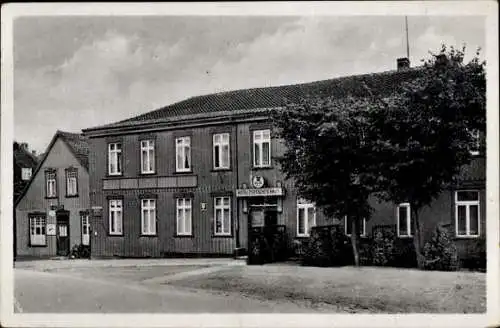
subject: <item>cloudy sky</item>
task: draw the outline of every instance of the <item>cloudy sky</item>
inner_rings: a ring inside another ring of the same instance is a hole
[[[61,17],[24,17],[14,20],[14,139],[29,143],[32,149],[43,152],[57,129],[76,132],[84,128],[124,119],[196,95],[242,88],[300,83],[353,74],[391,70],[395,68],[396,58],[406,56],[404,16],[338,17],[215,17],[146,16],[142,17]],[[467,45],[468,55],[472,55],[478,46],[484,49],[485,37],[484,20],[480,17],[419,17],[409,17],[410,60],[412,65],[418,65],[422,58],[428,58],[430,50],[437,51],[442,43],[458,46]]]

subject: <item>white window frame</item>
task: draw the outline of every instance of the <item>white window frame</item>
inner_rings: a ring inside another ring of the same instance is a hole
[[[156,235],[156,199],[152,198],[141,199],[141,235]],[[147,230],[145,225],[146,221],[148,223]],[[145,212],[148,214],[145,216]]]
[[[81,215],[81,239],[82,245],[86,246],[90,245],[90,217],[88,213]]]
[[[176,198],[176,219],[177,224],[176,231],[177,235],[182,236],[192,236],[192,198]],[[187,214],[187,210],[189,210],[189,217]],[[179,216],[179,211],[181,212],[181,216]]]
[[[109,230],[108,228],[109,235],[123,235],[123,200],[121,199],[110,199],[109,202]],[[114,226],[115,230],[113,231],[111,230],[112,226],[112,222],[114,219]],[[119,225],[120,229],[116,229]]]
[[[253,130],[253,142],[252,146],[253,160],[253,166],[258,168],[263,167],[271,167],[271,129],[265,129],[263,130]],[[269,143],[268,150],[268,157],[269,163],[265,164],[263,162],[264,155],[263,144]],[[258,153],[254,150],[256,145],[259,145],[259,151]],[[259,159],[259,163],[256,162],[257,158]]]
[[[54,171],[48,171],[50,172],[46,172],[46,193],[47,197],[57,197],[57,173]]]
[[[363,218],[363,222],[362,220],[363,226],[363,231],[361,235],[360,233],[360,237],[366,237],[366,218]],[[347,227],[348,225],[347,216],[345,216],[344,219],[345,235],[350,237],[352,235],[347,233]]]
[[[480,211],[480,192],[477,190],[456,190],[455,193],[455,233],[457,238],[476,238],[480,237],[481,226]],[[458,206],[466,206],[466,234],[459,234],[458,223]],[[470,207],[475,205],[477,206],[477,220],[478,220],[477,224],[478,230],[477,234],[470,234]],[[458,192],[477,192],[477,200],[465,201],[458,201]]]
[[[30,246],[47,246],[46,240],[46,236],[47,232],[46,229],[46,217],[38,215],[33,216],[29,216],[29,220],[30,242]],[[37,228],[38,228],[40,232],[38,235],[36,232]]]
[[[119,142],[116,142],[112,143],[108,143],[108,175],[122,175],[123,165],[123,161],[122,144]],[[119,164],[120,153],[121,155],[121,166],[119,171],[119,169],[118,162]],[[112,172],[112,164],[114,164],[116,168],[116,171]],[[114,145],[114,149],[110,149],[113,147]]]
[[[217,236],[227,236],[231,235],[232,226],[231,215],[231,202],[232,200],[230,196],[222,196],[220,197],[214,197],[214,235]],[[221,225],[221,232],[217,232],[217,211],[221,211],[222,224]],[[225,219],[229,221],[228,228],[229,226],[229,231],[224,231],[224,223]],[[228,210],[229,216],[226,218],[224,215],[224,210]],[[228,198],[228,205],[224,205],[224,200]],[[217,205],[217,199],[221,199],[221,201],[220,205]]]
[[[296,214],[297,228],[297,237],[309,237],[310,235],[310,229],[314,226],[316,226],[316,209],[315,204],[306,202],[302,200],[297,200],[297,209]],[[300,233],[299,224],[299,213],[300,209],[304,211],[304,233]],[[310,208],[314,209],[313,210],[313,224],[310,228],[309,226],[309,214],[308,209]]]
[[[213,135],[213,165],[214,169],[230,169],[230,133],[219,133]],[[227,166],[222,165],[224,156],[223,153],[224,146],[227,146],[227,153],[225,156],[227,160]],[[219,150],[218,154],[218,158],[216,158],[216,148],[217,146]],[[219,164],[220,165],[216,166],[216,159],[218,160]],[[215,139],[219,139],[218,141]]]
[[[67,170],[66,173],[66,191],[67,195],[65,196],[74,196],[78,195],[78,171],[76,170]],[[70,190],[70,185],[74,185],[74,190]],[[74,192],[69,192],[72,191]]]
[[[401,238],[409,238],[413,237],[412,232],[411,234],[412,229],[411,224],[412,224],[411,217],[411,211],[410,204],[408,203],[400,203],[396,208],[397,231],[397,236]],[[400,208],[404,208],[406,209],[407,217],[407,229],[406,234],[402,235],[401,233],[400,235]]]
[[[21,173],[21,179],[24,181],[29,181],[31,179],[32,173],[32,168],[22,168]]]
[[[190,172],[191,170],[192,165],[191,156],[191,138],[188,136],[183,136],[185,137],[180,137],[175,139],[175,145],[176,153],[175,151],[176,161],[176,172]],[[188,158],[189,167],[188,168],[184,167],[184,163],[187,156]],[[179,155],[181,155],[182,159],[182,163],[179,163]],[[186,148],[190,149],[189,150],[189,154],[187,155],[186,154]]]
[[[145,139],[140,141],[141,155],[141,174],[155,174],[155,139]]]

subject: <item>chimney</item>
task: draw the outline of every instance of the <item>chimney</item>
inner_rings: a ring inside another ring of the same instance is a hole
[[[19,145],[21,149],[26,151],[27,149],[28,151],[28,144],[26,143],[20,143]]]
[[[410,62],[408,58],[404,57],[405,58],[398,58],[397,61],[397,70],[400,71],[405,70],[410,68]]]

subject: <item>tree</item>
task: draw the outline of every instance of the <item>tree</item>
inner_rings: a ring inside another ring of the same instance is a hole
[[[355,264],[359,266],[359,227],[363,218],[369,219],[372,209],[367,199],[373,191],[374,179],[372,160],[372,139],[366,136],[371,131],[368,123],[367,98],[347,98],[339,100],[329,98],[309,97],[296,104],[288,104],[284,110],[274,110],[271,115],[279,138],[283,140],[285,145],[285,154],[277,159],[286,178],[292,180],[299,196],[315,203],[326,215],[341,218],[347,217],[352,218],[352,228],[351,239]]]
[[[472,158],[471,152],[476,146],[475,130],[484,135],[486,122],[485,101],[486,103],[485,62],[479,61],[479,50],[469,63],[464,64],[465,47],[460,50],[443,46],[440,52],[424,62],[420,76],[403,86],[403,91],[388,99],[378,99],[370,112],[371,125],[376,134],[375,152],[378,157],[378,196],[382,199],[392,201],[396,203],[409,202],[411,207],[411,216],[415,233],[414,242],[419,267],[423,268],[425,263],[422,253],[423,243],[421,233],[422,224],[419,215],[422,208],[429,205],[440,193],[454,183],[461,167],[471,162]]]

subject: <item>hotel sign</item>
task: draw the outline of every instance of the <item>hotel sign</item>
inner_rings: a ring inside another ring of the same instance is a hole
[[[237,189],[236,192],[236,197],[254,197],[273,196],[283,196],[284,192],[283,188],[260,188],[258,189]]]

